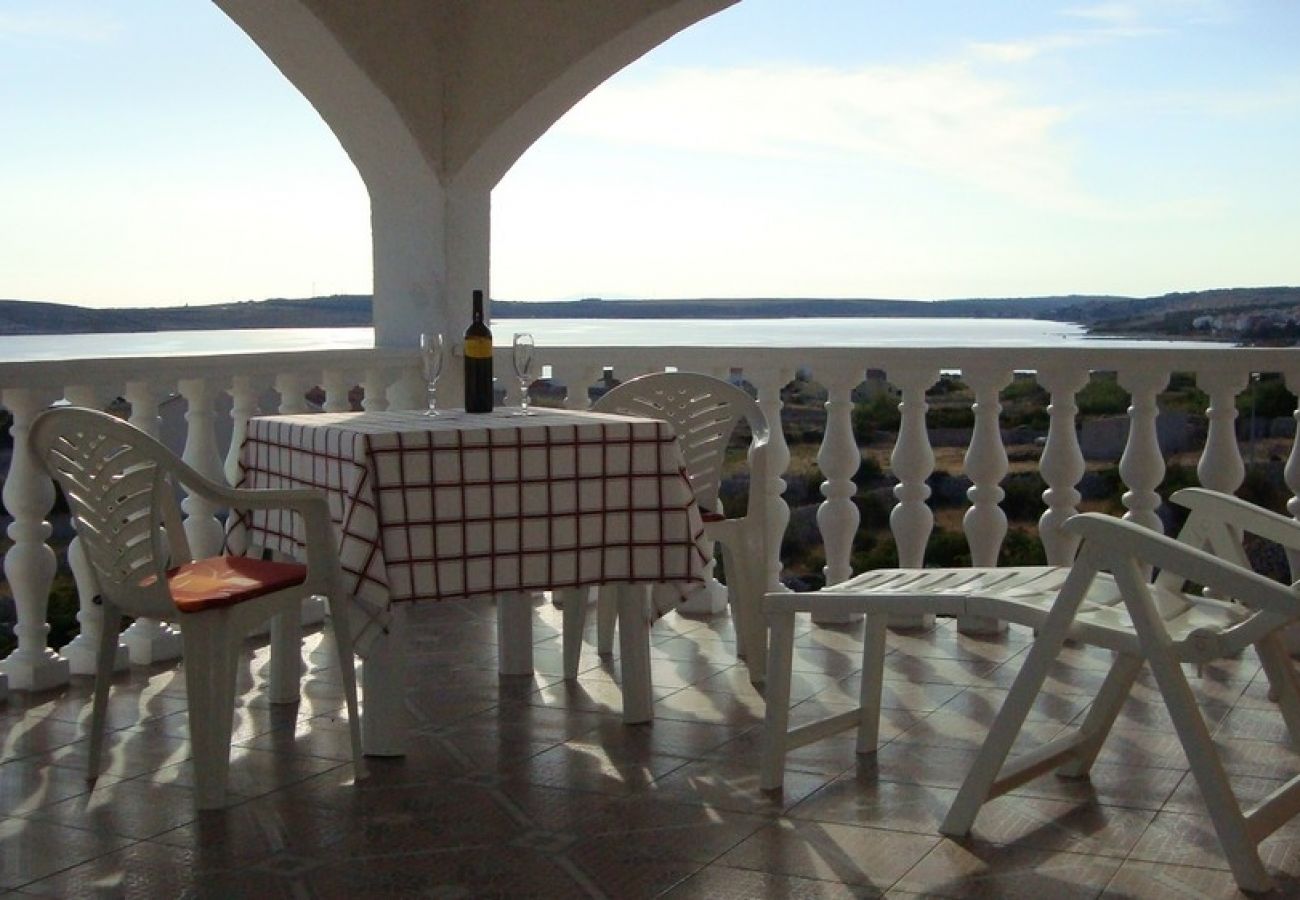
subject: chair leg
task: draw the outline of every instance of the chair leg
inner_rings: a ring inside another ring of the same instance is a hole
[[[562,608],[562,631],[563,669],[565,679],[571,680],[577,677],[579,667],[587,609],[589,591],[584,588],[558,590],[554,592]]]
[[[106,720],[107,704],[121,625],[121,615],[115,606],[105,602],[103,606],[102,624],[97,652],[88,765],[88,779],[95,780],[100,772]]]
[[[1064,778],[1081,778],[1088,774],[1124,703],[1131,691],[1132,685],[1143,664],[1141,657],[1120,654],[1113,664],[1079,730],[1085,739],[1077,748],[1071,761],[1057,770],[1057,775]]]
[[[272,617],[270,625],[270,673],[268,689],[268,702],[275,704],[290,704],[299,702],[301,695],[302,657],[302,636],[301,611],[297,608],[279,613]]]
[[[597,646],[598,654],[602,656],[610,656],[613,651],[614,634],[618,616],[618,602],[619,588],[614,585],[602,585],[597,590]]]
[[[939,830],[943,834],[956,837],[968,834],[981,807],[988,798],[1025,720],[1065,641],[1078,608],[1096,576],[1095,564],[1081,551],[1039,631],[1026,659],[993,723],[979,752]]]
[[[1179,663],[1166,642],[1160,647],[1148,647],[1148,660],[1203,797],[1230,868],[1239,887],[1247,891],[1266,891],[1271,889],[1272,883],[1260,859],[1256,843],[1250,835],[1238,801],[1231,787],[1196,700]]]
[[[234,634],[224,610],[212,614],[194,614],[182,619],[181,626],[185,657],[187,698],[192,758],[196,788],[196,806],[199,810],[224,807],[228,774],[237,664],[243,634]]]
[[[1282,644],[1278,633],[1274,632],[1256,643],[1256,649],[1270,684],[1270,695],[1278,704],[1289,734],[1293,747],[1300,747],[1300,682],[1297,678],[1294,664]]]
[[[350,622],[349,597],[341,589],[337,589],[328,597],[331,622],[344,690],[349,721],[350,740],[355,781],[366,777],[366,768],[363,757],[360,715],[358,704],[354,654]]]
[[[761,765],[761,790],[778,790],[783,783],[788,731],[795,615],[793,611],[783,611],[769,616],[771,637],[765,691],[766,710]]]
[[[877,613],[866,616],[863,650],[863,664],[859,700],[861,709],[857,735],[856,752],[860,754],[875,753],[878,747],[883,685],[883,662],[886,650],[886,631],[889,618],[887,614]]]
[[[727,600],[735,633],[738,657],[749,661],[748,639],[749,635],[749,609],[745,603],[744,579],[736,554],[729,543],[719,543],[726,579]]]

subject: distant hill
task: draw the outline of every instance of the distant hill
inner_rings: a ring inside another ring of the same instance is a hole
[[[1043,319],[1076,322],[1097,330],[1175,333],[1189,328],[1193,317],[1300,309],[1300,287],[1222,289],[1142,298],[1079,295],[1025,298],[994,298],[929,301],[807,298],[639,300],[519,301],[494,300],[491,313],[501,318],[577,318],[581,319],[660,318],[956,317]],[[154,308],[96,309],[48,302],[0,300],[0,334],[110,333],[248,328],[368,326],[372,321],[372,301],[369,295],[340,295],[325,297],[234,302],[211,305]]]

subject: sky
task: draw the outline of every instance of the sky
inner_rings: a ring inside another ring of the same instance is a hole
[[[582,100],[520,159],[493,193],[492,293],[506,299],[829,296],[924,299],[1085,293],[1140,296],[1216,287],[1300,284],[1300,3],[1265,0],[1163,0],[1023,3],[1006,0],[743,0],[649,53]],[[206,0],[0,0],[0,297],[96,306],[141,306],[370,292],[371,266],[368,201],[361,179],[323,121],[242,32]]]

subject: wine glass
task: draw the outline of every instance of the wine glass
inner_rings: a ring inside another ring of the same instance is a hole
[[[535,415],[529,409],[529,388],[534,379],[533,374],[535,359],[535,348],[533,335],[526,333],[515,333],[513,339],[513,362],[515,373],[519,380],[521,393],[520,410],[515,414],[522,416]]]
[[[439,416],[436,407],[436,383],[443,365],[445,353],[445,344],[443,335],[439,333],[421,333],[420,338],[420,346],[423,374],[427,387],[427,408],[424,415],[433,416]]]

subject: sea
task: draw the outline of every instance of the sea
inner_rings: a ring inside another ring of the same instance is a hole
[[[1167,348],[1214,346],[1206,343],[1092,336],[1079,324],[1027,319],[935,318],[852,318],[712,319],[494,319],[491,324],[498,341],[507,344],[515,332],[531,332],[538,346],[618,346],[820,347],[939,346],[957,347],[1087,345],[1120,348],[1159,346]],[[0,362],[143,356],[177,356],[368,348],[374,345],[373,329],[368,327],[205,330],[102,334],[0,335]]]

